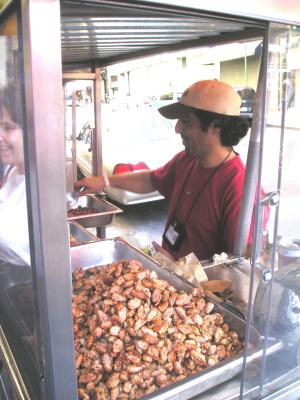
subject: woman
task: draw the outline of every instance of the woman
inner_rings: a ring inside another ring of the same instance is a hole
[[[0,189],[0,260],[11,263],[15,265],[30,265],[30,258],[28,229],[27,208],[25,184],[23,144],[22,121],[19,90],[14,86],[10,86],[0,89],[0,161],[4,166],[2,185]]]

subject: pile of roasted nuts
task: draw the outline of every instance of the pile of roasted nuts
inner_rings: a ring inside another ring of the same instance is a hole
[[[110,264],[103,267],[92,267],[87,270],[79,269],[73,272],[73,310],[76,364],[79,398],[95,400],[105,399],[114,400],[137,399],[156,390],[216,364],[222,360],[232,356],[240,351],[242,346],[237,333],[229,329],[221,314],[212,312],[215,304],[205,301],[205,293],[201,287],[193,289],[192,293],[180,292],[166,281],[158,279],[155,272],[144,269],[138,261],[130,260]]]
[[[90,214],[97,213],[97,210],[90,206],[81,206],[79,205],[78,207],[69,209],[67,212],[67,217],[73,217]]]

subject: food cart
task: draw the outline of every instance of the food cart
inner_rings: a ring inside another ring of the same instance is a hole
[[[0,399],[78,399],[72,314],[72,273],[76,268],[107,264],[125,258],[134,258],[178,289],[190,294],[193,287],[174,274],[169,273],[152,259],[118,239],[97,241],[70,248],[65,198],[67,189],[62,84],[75,78],[93,80],[95,100],[95,136],[92,141],[93,173],[102,173],[101,123],[101,93],[105,67],[113,63],[171,51],[257,39],[263,42],[257,50],[260,57],[260,66],[248,153],[246,177],[235,253],[225,262],[207,261],[204,266],[209,278],[222,277],[235,283],[232,300],[216,297],[209,300],[240,335],[244,348],[239,354],[218,364],[147,394],[144,399],[254,399],[299,399],[299,362],[300,358],[299,317],[299,214],[298,210],[299,180],[296,154],[300,145],[298,137],[299,130],[300,88],[300,4],[294,1],[211,2],[187,0],[183,1],[153,0],[149,1],[73,0],[13,0],[0,2],[0,85],[7,85],[11,80],[20,90],[27,204],[30,263],[1,259],[0,270],[0,315]],[[253,248],[250,259],[244,258],[246,238],[254,200],[256,205]],[[262,231],[262,207],[269,204],[273,217],[268,240]],[[287,80],[294,79],[295,89],[294,108],[289,108],[287,102]],[[261,183],[267,190],[266,198],[256,200]],[[18,221],[12,221],[13,227],[18,234]]]

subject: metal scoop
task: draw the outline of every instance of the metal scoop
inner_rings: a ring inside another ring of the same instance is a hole
[[[79,190],[72,192],[67,192],[66,197],[66,202],[67,210],[69,210],[74,207],[77,203],[79,198],[79,193],[83,191],[85,189],[84,186],[79,189]]]

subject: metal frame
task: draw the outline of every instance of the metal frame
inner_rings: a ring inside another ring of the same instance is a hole
[[[186,0],[183,5],[188,8],[206,10],[211,12],[222,13],[226,14],[260,19],[262,20],[286,23],[291,24],[300,24],[300,4],[298,1],[290,0],[280,1],[282,0],[256,0],[248,1],[246,6],[244,1],[238,2],[231,0],[225,2],[222,0],[215,0],[209,3],[205,0]],[[182,6],[182,1],[178,0],[144,0],[143,3],[157,3],[167,5],[178,6]]]
[[[68,230],[66,220],[62,217],[66,214],[65,201],[65,177],[63,173],[65,166],[62,91],[62,66],[60,32],[60,0],[20,0],[22,19],[22,31],[24,62],[24,87],[26,110],[25,143],[27,190],[30,231],[32,265],[40,329],[39,336],[41,372],[41,381],[44,399],[77,399],[77,386],[75,370],[71,305],[72,290],[71,285]],[[180,0],[145,0],[132,2],[131,7],[144,5],[165,8],[169,6],[174,10],[177,5],[177,10],[198,10],[221,13],[254,18],[279,22],[300,24],[300,2],[264,1],[254,0],[248,4],[246,11],[244,4],[230,1],[225,4],[222,0],[209,4],[205,1],[185,0],[183,8]],[[191,45],[190,47],[213,43],[218,39],[205,39],[179,45],[170,46],[170,51]],[[96,68],[95,73],[88,73],[81,79],[90,79],[95,76],[95,93],[100,94],[101,69]],[[101,173],[101,145],[96,142],[96,155],[93,166],[95,174]],[[97,121],[100,107],[100,96],[95,101],[95,109],[97,138],[101,136],[100,128]],[[94,1],[94,3],[110,3],[116,6],[125,2],[111,1]],[[136,52],[132,57],[150,54],[153,50]],[[128,58],[128,55],[111,58],[110,62]],[[233,35],[224,35],[224,42],[233,39]],[[76,75],[68,74],[66,79],[74,79]],[[273,18],[268,11],[272,5]],[[258,29],[254,35],[259,35],[263,32]],[[3,9],[0,13],[0,19],[4,14]],[[259,113],[257,124],[261,122]],[[155,52],[161,49],[157,47]],[[261,111],[264,105],[262,101]],[[55,188],[55,196],[52,195]]]
[[[71,300],[72,293],[69,263],[69,240],[66,220],[62,216],[66,214],[65,197],[65,177],[63,173],[65,166],[63,123],[62,82],[60,39],[60,5],[58,0],[25,0],[21,2],[22,20],[22,32],[24,59],[24,78],[26,111],[25,146],[26,155],[27,198],[30,205],[29,216],[32,266],[39,312],[40,332],[39,340],[42,351],[41,357],[43,371],[41,381],[47,399],[77,398],[72,323]],[[56,189],[54,195],[52,189]]]

